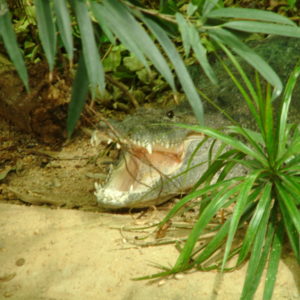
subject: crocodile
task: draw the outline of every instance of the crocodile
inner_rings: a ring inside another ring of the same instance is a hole
[[[112,121],[112,127],[114,131],[112,137],[121,147],[121,158],[119,163],[109,174],[107,182],[102,185],[95,182],[95,195],[100,206],[107,209],[134,208],[146,207],[162,203],[178,194],[182,194],[193,187],[207,167],[209,150],[212,145],[212,141],[202,143],[206,137],[192,130],[175,127],[176,123],[196,124],[197,123],[187,103],[179,106],[172,110],[166,109],[140,109],[136,113],[125,118],[122,122]],[[300,40],[280,37],[268,39],[257,46],[256,50],[277,71],[284,83],[294,65],[300,58]],[[217,88],[203,78],[201,82],[201,87],[212,99],[216,99],[220,105],[230,110],[237,121],[248,127],[253,126],[248,123],[249,114],[234,84],[228,80],[224,70],[216,63],[215,70],[219,78],[224,78]],[[206,126],[217,127],[223,127],[230,123],[219,113],[210,109],[206,109]],[[299,117],[299,101],[294,107],[294,116]],[[296,87],[296,94],[300,95],[300,91]],[[288,54],[283,61],[284,53]],[[193,76],[197,79],[200,76]]]

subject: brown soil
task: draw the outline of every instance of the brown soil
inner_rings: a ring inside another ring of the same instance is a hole
[[[101,211],[97,205],[93,193],[95,181],[103,181],[107,170],[107,162],[112,161],[112,156],[100,155],[104,147],[95,148],[90,145],[90,135],[79,129],[71,141],[62,145],[55,140],[44,140],[45,136],[56,136],[46,131],[47,122],[31,123],[28,134],[1,118],[0,123],[0,221],[1,228],[0,243],[0,299],[45,299],[49,300],[86,299],[214,299],[238,299],[242,288],[246,267],[234,272],[222,275],[215,272],[194,272],[152,282],[130,280],[133,278],[151,274],[157,271],[149,262],[167,266],[175,262],[178,254],[173,244],[161,246],[151,246],[158,241],[152,234],[150,241],[137,239],[147,233],[143,231],[130,232],[123,226],[138,227],[151,224],[160,220],[172,203],[168,203],[154,211],[150,210],[132,213],[110,213]],[[273,299],[299,299],[300,269],[292,256],[288,255],[281,262]],[[173,229],[164,238],[168,240],[177,240],[187,233]],[[256,299],[262,299],[262,287],[260,287]],[[32,129],[32,123],[34,128],[45,126],[38,131]]]

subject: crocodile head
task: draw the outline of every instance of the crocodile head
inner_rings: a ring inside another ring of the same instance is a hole
[[[186,109],[179,109],[172,111],[167,111],[152,109],[140,110],[135,114],[127,117],[121,122],[111,122],[115,132],[119,135],[116,139],[121,146],[121,159],[117,167],[109,174],[107,182],[103,185],[95,184],[96,189],[95,193],[98,202],[102,207],[110,209],[144,207],[162,203],[175,195],[183,192],[192,187],[199,177],[200,168],[204,168],[199,161],[204,161],[203,152],[198,151],[194,153],[198,145],[203,139],[203,135],[192,131],[176,127],[174,123],[195,123],[195,119],[192,116],[191,112],[187,114]],[[190,160],[191,154],[198,159]],[[191,170],[187,172],[190,167]]]

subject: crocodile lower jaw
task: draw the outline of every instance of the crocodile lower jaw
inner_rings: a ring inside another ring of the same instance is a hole
[[[201,141],[203,137],[198,135],[190,135],[181,144],[171,147],[165,147],[161,145],[151,145],[151,151],[145,147],[138,145],[130,146],[130,153],[125,153],[120,164],[112,173],[107,183],[103,186],[95,183],[95,193],[98,202],[102,207],[110,209],[129,208],[137,208],[160,204],[175,195],[193,186],[187,181],[183,185],[178,178],[174,180],[171,178],[184,171],[186,162],[189,159],[185,156],[190,152],[191,145],[195,148],[197,144]]]

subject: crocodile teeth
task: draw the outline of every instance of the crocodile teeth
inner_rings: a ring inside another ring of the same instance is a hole
[[[153,148],[152,150],[152,145],[151,144],[147,144],[146,149],[150,155],[151,153],[152,155]]]
[[[112,139],[109,138],[107,141],[107,143],[109,146],[112,142]]]
[[[116,147],[117,149],[121,149],[121,145],[118,143],[117,142]]]
[[[131,185],[129,191],[130,194],[133,190],[133,185]]]

